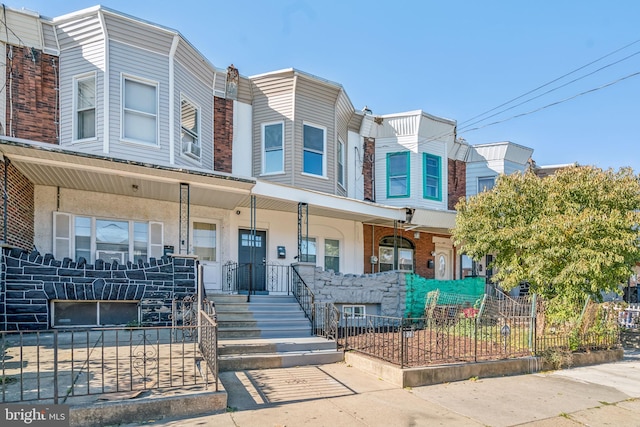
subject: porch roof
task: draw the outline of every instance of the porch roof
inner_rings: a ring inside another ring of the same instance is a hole
[[[410,217],[408,224],[405,224],[405,228],[420,231],[432,232],[450,234],[450,230],[455,227],[456,211],[450,211],[427,209],[415,209]]]
[[[174,166],[152,164],[75,151],[55,145],[11,138],[4,137],[0,139],[0,153],[10,159],[11,163],[34,184],[159,200],[176,202],[180,202],[180,183],[190,184],[190,203],[199,205],[229,209],[235,208],[250,192],[255,183],[254,179],[236,177],[221,173],[213,173],[201,170],[185,169]]]
[[[218,172],[147,163],[81,152],[56,145],[0,136],[0,153],[9,159],[14,166],[34,184],[174,202],[180,203],[180,183],[190,184],[190,204],[227,209],[250,206],[250,196],[255,195],[258,209],[292,212],[297,212],[299,201],[309,204],[309,216],[319,216],[393,226],[394,221],[406,221],[406,208],[392,207],[309,190],[301,189]]]

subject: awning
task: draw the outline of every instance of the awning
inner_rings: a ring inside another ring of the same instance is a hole
[[[449,234],[451,229],[455,227],[456,212],[454,211],[431,210],[425,209],[415,209],[409,222],[405,228],[414,229],[421,231],[426,231],[444,233]]]

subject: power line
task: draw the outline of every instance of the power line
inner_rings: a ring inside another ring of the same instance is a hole
[[[460,124],[464,124],[490,113],[515,101],[541,89],[562,79],[583,69],[588,67],[593,64],[600,61],[637,43],[640,42],[640,38],[639,40],[634,41],[601,57],[567,73],[540,86],[501,104],[491,109],[477,115],[460,123]]]

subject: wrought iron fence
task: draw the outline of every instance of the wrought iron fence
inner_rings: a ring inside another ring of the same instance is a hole
[[[316,303],[313,307],[312,334],[316,336],[324,337],[331,340],[337,340],[338,336],[338,330],[340,318],[340,313],[333,303]]]
[[[313,321],[313,317],[314,295],[310,288],[306,284],[294,266],[291,268],[292,274],[292,284],[291,288],[294,296],[298,302],[306,316],[311,321]]]
[[[217,390],[217,366],[215,356],[217,325],[210,319],[200,327],[195,325],[196,334],[191,333],[195,326],[114,328],[62,330],[24,332],[0,332],[0,382],[2,402],[35,401],[62,403],[75,396],[122,392],[131,392],[198,385],[207,387],[214,382]]]
[[[291,294],[291,266],[272,263],[258,263],[254,264],[246,263],[240,263],[229,261],[223,265],[223,277],[222,290],[228,292],[250,292],[253,294],[263,292],[267,292],[271,294]]]

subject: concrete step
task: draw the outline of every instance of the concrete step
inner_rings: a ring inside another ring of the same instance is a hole
[[[220,355],[218,361],[218,367],[220,371],[231,371],[255,369],[265,369],[312,365],[327,364],[339,362],[344,359],[344,355],[343,351],[333,350],[315,350],[313,351],[296,351],[273,353],[256,353],[239,355]]]
[[[285,338],[306,337],[311,336],[311,326],[307,323],[306,325],[302,326],[271,327],[267,329],[258,327],[227,327],[223,324],[219,324],[218,335],[220,339],[233,338],[270,338],[281,337]]]
[[[218,318],[218,325],[220,329],[228,328],[251,327],[266,329],[278,328],[295,327],[305,327],[310,328],[310,323],[305,317],[295,319],[249,319],[229,320],[225,318],[223,319]]]
[[[222,317],[224,321],[241,320],[268,320],[272,319],[287,320],[307,319],[302,311],[293,311],[276,313],[272,311],[222,311],[217,313],[222,315],[217,317]]]
[[[216,312],[239,311],[269,311],[273,312],[296,311],[303,312],[297,303],[293,304],[289,303],[215,303]]]
[[[272,353],[310,351],[327,350],[337,350],[337,342],[319,337],[313,337],[308,337],[298,338],[244,339],[220,339],[218,342],[218,355],[243,355],[257,353]]]

